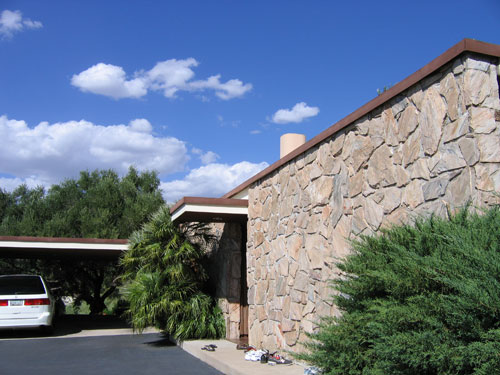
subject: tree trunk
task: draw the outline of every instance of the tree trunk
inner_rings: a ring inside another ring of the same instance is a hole
[[[86,302],[90,303],[89,304],[90,308],[90,315],[97,315],[101,314],[106,307],[105,304],[105,299],[111,295],[116,289],[116,286],[112,286],[101,296],[99,292],[97,295],[92,296],[91,300]]]

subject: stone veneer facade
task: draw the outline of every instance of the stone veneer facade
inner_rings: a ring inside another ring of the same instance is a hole
[[[247,252],[247,271],[250,343],[258,347],[300,350],[300,341],[306,339],[305,332],[314,332],[319,316],[341,314],[332,301],[328,281],[341,275],[335,264],[350,252],[347,240],[362,234],[372,234],[382,227],[395,223],[406,223],[418,215],[446,215],[447,209],[462,206],[469,200],[477,206],[499,203],[500,179],[500,106],[498,76],[498,58],[468,53],[458,57],[388,102],[252,184],[249,188],[249,200]]]

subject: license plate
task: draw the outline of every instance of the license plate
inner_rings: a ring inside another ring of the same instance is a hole
[[[24,300],[11,300],[10,302],[10,306],[23,306],[24,302]]]

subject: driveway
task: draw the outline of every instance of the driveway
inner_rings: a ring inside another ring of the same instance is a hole
[[[1,375],[14,375],[34,373],[44,375],[86,375],[90,374],[115,375],[132,375],[144,374],[148,375],[189,374],[222,374],[169,342],[159,332],[140,335],[126,335],[79,337],[44,337],[18,338],[14,335],[2,334],[0,338],[0,358],[1,362],[0,371]]]

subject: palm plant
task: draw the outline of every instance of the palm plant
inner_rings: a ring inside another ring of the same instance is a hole
[[[152,216],[151,220],[143,226],[141,230],[134,232],[129,240],[129,249],[120,260],[124,271],[122,277],[124,284],[122,290],[129,303],[129,308],[127,312],[134,329],[140,331],[149,326],[153,326],[172,335],[176,339],[181,341],[192,338],[219,338],[225,335],[225,325],[221,310],[217,305],[215,299],[202,291],[207,274],[203,266],[203,260],[206,254],[205,246],[211,243],[212,238],[207,227],[202,225],[186,225],[181,228],[176,227],[172,222],[168,208],[164,206]]]

